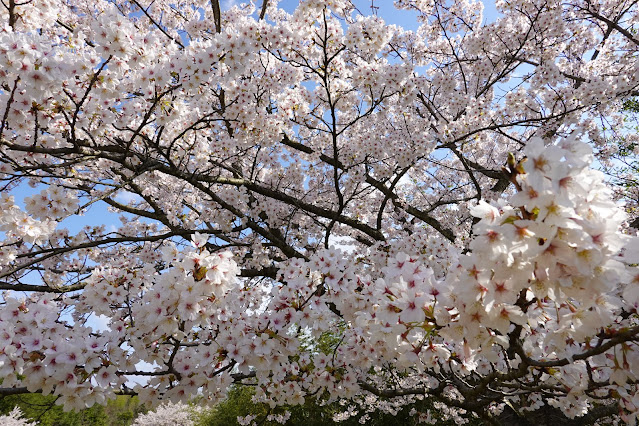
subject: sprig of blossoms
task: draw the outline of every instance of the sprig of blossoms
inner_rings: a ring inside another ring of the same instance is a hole
[[[8,415],[4,415],[0,416],[0,421],[3,425],[10,426],[31,426],[35,424],[23,418],[23,414],[19,408],[15,407]]]

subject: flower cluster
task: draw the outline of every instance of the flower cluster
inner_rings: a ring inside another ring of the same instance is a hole
[[[26,209],[29,215],[40,220],[50,218],[57,220],[62,219],[73,214],[78,208],[78,198],[73,192],[65,191],[61,186],[49,186],[38,194],[25,198]]]
[[[30,215],[26,213],[14,204],[14,198],[6,193],[0,194],[0,231],[4,232],[6,236],[6,243],[12,243],[21,240],[30,244],[37,244],[43,241],[55,230],[56,222],[47,217],[42,220],[35,219]],[[15,254],[9,246],[2,249],[3,257],[3,263],[13,260]]]
[[[461,257],[458,277],[465,291],[455,293],[456,302],[464,308],[459,313],[477,326],[471,329],[467,325],[465,335],[477,345],[483,340],[481,328],[494,329],[504,335],[508,333],[512,322],[522,324],[529,322],[520,309],[533,299],[542,312],[549,311],[545,327],[554,329],[555,333],[546,337],[543,347],[556,349],[556,356],[563,357],[566,344],[561,337],[568,333],[580,340],[595,334],[600,325],[613,323],[615,310],[620,309],[619,289],[625,278],[625,269],[617,257],[624,244],[623,238],[617,231],[625,217],[615,205],[600,173],[587,168],[592,159],[589,147],[573,138],[562,139],[559,144],[546,146],[541,138],[534,138],[524,148],[525,160],[514,166],[513,177],[519,191],[506,202],[491,204],[480,202],[471,212],[481,220],[474,228],[475,236],[470,245],[473,254]]]

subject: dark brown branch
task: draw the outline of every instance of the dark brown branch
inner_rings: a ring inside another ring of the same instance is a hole
[[[148,12],[148,8],[145,9],[137,0],[131,0],[144,14],[151,22],[154,26],[160,30],[165,36],[175,43],[183,50],[184,46],[179,40],[177,40],[169,34],[167,32]]]
[[[366,182],[376,188],[391,200],[394,205],[402,209],[431,226],[451,242],[455,242],[455,236],[453,232],[442,225],[437,219],[418,209],[411,206],[406,206],[401,203],[398,195],[388,188],[381,182],[375,179],[367,173],[366,178]],[[292,148],[308,154],[314,153],[313,149],[302,144],[291,140],[285,134],[282,143]],[[324,154],[320,154],[320,159],[328,164],[343,169],[347,168],[342,163]],[[378,238],[373,237],[377,240]]]
[[[268,6],[268,0],[263,0],[262,6],[261,7],[261,11],[259,16],[259,20],[261,20],[265,19],[266,14]]]
[[[52,287],[44,285],[40,285],[26,284],[18,283],[14,284],[4,281],[0,281],[0,290],[27,291],[31,292],[50,293],[66,293],[81,290],[87,285],[84,283],[80,283],[67,286],[56,287]]]
[[[215,29],[216,33],[221,33],[221,11],[220,7],[219,0],[211,0],[211,4],[214,17]]]
[[[639,46],[639,39],[636,39],[632,33],[628,30],[620,26],[619,23],[609,18],[602,15],[595,11],[590,9],[580,8],[583,10],[594,18],[595,18],[605,23],[609,28],[613,28],[619,32],[631,42],[638,46]]]

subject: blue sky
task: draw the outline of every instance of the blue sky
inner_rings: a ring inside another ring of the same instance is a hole
[[[354,0],[354,3],[362,13],[369,13],[372,11],[371,6],[375,7],[378,15],[384,19],[389,24],[399,25],[407,29],[413,30],[418,27],[418,23],[416,19],[417,14],[414,12],[394,9],[393,0]],[[496,19],[497,14],[494,1],[484,1],[484,19],[490,22]],[[296,8],[300,1],[298,0],[281,0],[278,6],[290,12]],[[222,8],[225,10],[235,5],[245,2],[241,0],[222,0]],[[261,0],[253,0],[259,8],[261,4]]]

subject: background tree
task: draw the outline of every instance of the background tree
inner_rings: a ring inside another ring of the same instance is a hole
[[[604,131],[605,143],[601,147],[604,170],[608,173],[615,184],[614,188],[617,198],[623,201],[630,220],[629,224],[632,228],[639,229],[639,182],[637,178],[639,171],[639,163],[636,158],[639,151],[639,141],[637,137],[639,126],[637,122],[639,110],[639,102],[636,97],[631,97],[623,101],[622,111],[625,113],[622,119],[622,124],[612,126],[603,116],[601,126]]]
[[[24,418],[41,426],[127,426],[132,424],[133,420],[145,411],[144,407],[140,405],[136,397],[120,396],[113,400],[110,400],[106,406],[98,405],[79,411],[64,411],[62,406],[55,404],[57,398],[52,395],[44,396],[39,393],[6,396],[0,399],[0,414],[9,415],[14,408],[19,408]]]
[[[143,414],[137,417],[133,423],[133,426],[173,426],[192,426],[196,424],[194,420],[197,416],[199,412],[196,408],[182,403],[166,403],[161,405],[154,410]]]
[[[6,415],[0,416],[0,420],[5,424],[9,426],[30,426],[34,423],[29,422],[28,420],[24,419],[22,412],[18,408],[14,408],[13,410]]]
[[[421,24],[415,32],[384,23],[382,17],[365,15],[348,0],[302,1],[293,12],[279,9],[275,0],[221,11],[219,1],[33,1],[26,3],[10,1],[0,7],[0,183],[0,289],[4,289],[0,317],[0,374],[4,395],[39,391],[72,410],[105,403],[117,393],[138,395],[141,401],[185,400],[196,394],[217,402],[234,383],[255,386],[257,403],[300,405],[317,395],[360,402],[362,409],[395,412],[427,397],[454,417],[464,410],[490,422],[519,420],[541,409],[584,422],[614,415],[632,423],[639,407],[637,337],[639,241],[622,232],[626,220],[602,174],[588,168],[607,159],[600,119],[621,125],[623,100],[637,93],[637,1],[498,1],[496,21],[487,22],[479,1],[397,0],[396,7],[413,11]],[[337,329],[339,338],[328,354],[304,343]],[[118,217],[118,226],[96,213],[102,204]],[[413,417],[434,422],[429,412],[414,410]]]

